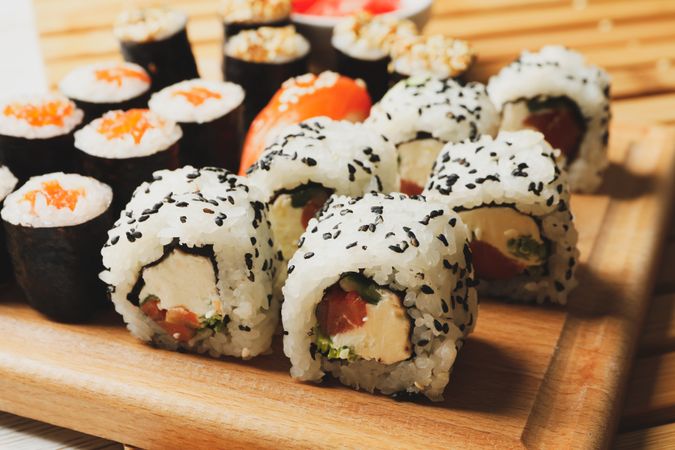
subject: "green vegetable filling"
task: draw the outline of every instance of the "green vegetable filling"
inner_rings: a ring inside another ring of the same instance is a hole
[[[548,251],[547,246],[543,243],[538,242],[530,236],[520,236],[520,237],[507,240],[507,246],[510,253],[519,258],[534,262],[533,266],[541,264],[548,258]]]
[[[201,326],[198,331],[199,332],[209,329],[217,333],[222,331],[227,324],[228,324],[230,320],[229,316],[214,315],[207,319],[205,318],[200,318]]]
[[[340,287],[346,292],[356,291],[365,302],[372,304],[377,304],[383,298],[378,289],[378,285],[360,273],[349,273],[342,277],[339,283]]]
[[[317,351],[321,354],[329,359],[336,359],[352,361],[356,360],[358,357],[350,347],[345,346],[339,347],[335,347],[330,337],[323,335],[318,328],[315,330]]]

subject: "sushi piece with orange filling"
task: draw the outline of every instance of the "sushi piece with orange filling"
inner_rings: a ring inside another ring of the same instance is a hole
[[[74,102],[84,113],[83,124],[87,124],[107,112],[112,110],[141,108],[147,106],[151,85],[150,77],[143,67],[136,64],[123,62],[106,62],[87,65],[75,69],[67,74],[59,84],[60,91]]]
[[[181,128],[173,122],[162,118],[148,109],[134,109],[126,111],[110,111],[75,133],[75,146],[80,150],[79,155],[83,172],[110,185],[115,192],[114,211],[119,212],[130,198],[135,188],[144,181],[151,181],[153,171],[164,169],[176,169],[179,164],[179,141],[182,135]]]
[[[76,150],[73,144],[73,132],[83,121],[83,112],[75,104],[63,95],[50,93],[41,95],[19,96],[0,101],[0,163],[7,166],[22,183],[32,176],[50,172],[75,170]]]
[[[16,279],[30,305],[52,319],[67,322],[78,322],[86,320],[105,303],[105,286],[98,279],[97,275],[103,268],[99,252],[106,240],[106,234],[113,221],[110,207],[113,195],[110,187],[92,178],[74,174],[52,173],[29,179],[21,188],[6,197],[1,214]]]
[[[371,102],[366,86],[362,82],[327,71],[318,75],[308,74],[287,80],[270,102],[253,121],[245,141],[239,173],[243,175],[249,167],[255,163],[268,145],[286,128],[313,117],[324,116],[336,120],[344,120],[352,122],[363,122],[370,114]]]
[[[183,132],[181,143],[181,165],[191,165],[195,167],[216,167],[225,168],[234,173],[239,168],[244,129],[243,103],[245,96],[244,90],[234,83],[194,79],[174,84],[153,95],[149,104],[150,109],[161,117],[179,124]]]

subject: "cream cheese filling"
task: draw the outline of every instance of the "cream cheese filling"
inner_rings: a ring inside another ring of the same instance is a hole
[[[381,289],[379,291],[382,296],[381,300],[376,304],[367,304],[366,308],[367,314],[363,321],[363,326],[330,337],[334,347],[348,347],[360,358],[368,360],[375,360],[384,364],[393,364],[410,358],[412,351],[409,339],[410,327],[410,322],[407,316],[406,311],[397,295],[389,291]]]
[[[512,253],[508,244],[510,240],[525,236],[529,237],[539,244],[544,244],[538,225],[532,217],[518,212],[511,207],[482,207],[471,210],[460,212],[460,216],[471,232],[474,239],[491,245],[507,257],[527,266],[535,266],[543,263],[539,258],[527,258]]]
[[[175,248],[169,255],[158,264],[144,269],[142,275],[144,284],[139,296],[141,302],[150,295],[157,297],[159,301],[158,308],[165,310],[178,307],[185,308],[200,317],[210,317],[217,314],[222,314],[222,310],[213,263],[208,257],[190,254]]]
[[[401,179],[411,181],[421,187],[424,187],[431,173],[432,167],[434,163],[445,143],[432,138],[418,139],[398,145],[398,152],[400,159],[400,169]]]

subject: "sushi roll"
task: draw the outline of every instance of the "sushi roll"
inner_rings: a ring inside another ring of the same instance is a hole
[[[438,157],[433,173],[423,194],[428,200],[445,204],[457,212],[471,232],[473,260],[476,274],[480,281],[479,291],[487,295],[503,297],[520,301],[550,302],[564,304],[570,291],[577,285],[575,274],[578,263],[577,234],[569,207],[569,193],[566,174],[557,164],[559,151],[551,148],[541,133],[524,130],[517,132],[500,132],[496,139],[486,136],[475,142],[468,141],[447,145]]]
[[[105,304],[105,288],[96,275],[102,268],[99,252],[106,239],[106,233],[113,221],[110,209],[113,194],[110,187],[91,178],[74,174],[52,173],[31,178],[19,189],[6,197],[1,213],[9,251],[16,279],[31,306],[54,320],[68,322],[78,322],[86,320],[96,310]]]
[[[462,82],[464,75],[475,61],[475,54],[468,42],[441,35],[426,35],[397,39],[393,44],[391,50],[391,63],[389,67],[392,84],[404,79],[414,76],[431,76],[436,78],[447,79],[452,78]]]
[[[245,94],[241,87],[232,83],[197,79],[182,82],[172,85],[153,95],[149,104],[151,110],[165,119],[179,124],[183,132],[181,143],[181,164],[199,167],[211,166],[224,168],[237,173],[240,164],[243,135],[243,105]]]
[[[150,110],[144,109],[134,109],[126,111],[110,111],[75,133],[75,146],[80,150],[79,155],[83,172],[110,185],[115,192],[114,213],[119,212],[130,198],[136,187],[144,181],[151,180],[153,171],[164,169],[176,169],[179,165],[179,141],[182,135],[180,127],[173,122],[161,118]]]
[[[314,117],[325,116],[335,120],[345,120],[353,122],[363,122],[368,116],[372,107],[370,98],[363,82],[342,76],[334,72],[327,71],[318,75],[306,74],[286,80],[280,89],[252,123],[245,140],[240,171],[242,175],[260,156],[267,146],[271,144],[279,133],[289,126]]]
[[[602,182],[602,175],[608,163],[607,150],[609,136],[610,106],[610,78],[604,70],[587,64],[581,54],[560,46],[547,46],[534,53],[524,51],[518,60],[501,70],[499,74],[491,78],[488,85],[488,94],[502,114],[501,130],[510,131],[527,128],[540,131],[554,148],[560,149],[566,161],[571,191],[576,192],[594,192]]]
[[[264,26],[271,27],[283,27],[291,24],[290,17],[292,6],[291,0],[223,0],[221,3],[221,15],[223,23],[224,41],[242,31],[256,29]]]
[[[6,197],[15,189],[18,182],[17,179],[6,166],[0,166],[0,211],[2,208]],[[11,263],[7,249],[7,246],[5,233],[0,233],[0,283],[3,283],[11,279],[12,273]]]
[[[114,33],[119,42],[122,54],[125,60],[139,65],[145,68],[152,78],[152,90],[156,91],[180,81],[199,78],[196,62],[191,48],[186,29],[187,17],[184,13],[174,10],[163,8],[130,9],[121,13],[114,24]]]
[[[247,359],[268,351],[278,322],[279,310],[278,302],[272,291],[275,262],[267,216],[267,206],[258,199],[257,191],[242,178],[218,168],[197,169],[187,166],[175,171],[157,171],[153,182],[142,184],[108,235],[108,241],[101,252],[106,269],[100,276],[109,286],[110,297],[133,335],[143,341],[168,349],[207,353],[214,357],[228,355]]]
[[[412,21],[397,18],[392,16],[374,16],[368,13],[358,13],[339,22],[333,30],[332,45],[336,53],[336,66],[338,72],[353,78],[364,80],[373,101],[379,101],[389,88],[389,74],[388,69],[391,59],[389,55],[392,46],[395,41],[402,38],[415,36],[419,33],[416,26]]]
[[[270,220],[276,249],[284,267],[297,248],[298,241],[310,221],[332,194],[358,196],[370,191],[389,192],[396,190],[398,186],[396,151],[392,145],[388,143],[379,135],[358,124],[335,121],[322,117],[308,120],[288,128],[248,171],[250,182],[262,190],[264,198],[270,206]],[[280,269],[277,285],[281,286],[285,279],[285,271]]]
[[[445,207],[398,194],[387,195],[372,193],[360,198],[333,196],[317,220],[313,220],[288,268],[289,276],[283,291],[282,321],[285,332],[284,349],[292,364],[291,375],[298,380],[319,381],[327,372],[347,385],[372,392],[422,394],[433,400],[441,400],[459,349],[476,324],[478,303],[466,228],[456,214]]]
[[[489,100],[484,85],[477,83],[469,83],[463,86],[451,79],[443,80],[426,76],[409,78],[396,84],[372,110],[367,125],[383,135],[397,147],[400,159],[401,191],[411,195],[421,193],[431,172],[431,168],[441,148],[448,142],[457,142],[467,139],[476,139],[483,134],[494,135],[499,125],[499,116]]]
[[[83,111],[77,108],[75,104],[61,94],[51,94],[20,96],[0,101],[0,164],[6,165],[22,183],[32,176],[61,170],[65,171],[75,169],[76,151],[73,140],[73,130],[82,123]]]
[[[245,123],[248,125],[270,100],[287,79],[306,73],[308,69],[308,55],[310,47],[309,43],[304,37],[297,33],[293,26],[285,27],[263,27],[253,30],[245,30],[230,38],[225,45],[223,67],[224,79],[242,86],[247,94],[245,101]]]
[[[140,65],[129,63],[107,62],[87,65],[76,69],[67,74],[59,85],[60,91],[74,102],[84,113],[83,125],[88,123],[111,110],[141,108],[147,106],[151,84],[151,80],[147,72]]]

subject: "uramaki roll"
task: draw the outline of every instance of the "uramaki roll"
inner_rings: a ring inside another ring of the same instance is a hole
[[[433,400],[441,400],[453,364],[465,338],[474,328],[479,310],[466,228],[456,214],[446,207],[397,194],[388,195],[372,193],[359,199],[333,196],[318,219],[313,219],[300,241],[300,247],[288,266],[289,277],[283,290],[282,320],[285,332],[284,349],[292,364],[291,375],[300,380],[318,381],[329,372],[345,384],[372,392],[376,390],[389,394],[402,392],[423,394]]]

